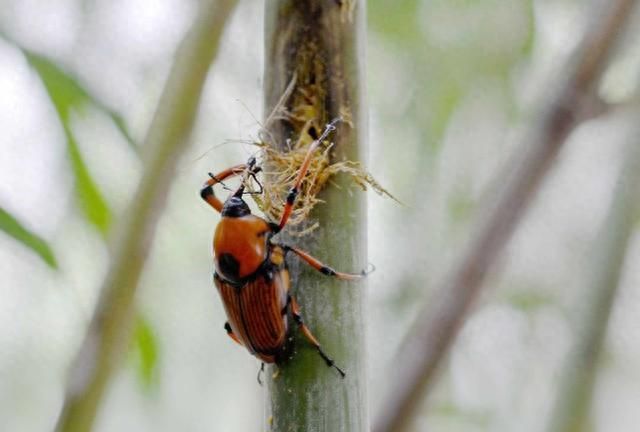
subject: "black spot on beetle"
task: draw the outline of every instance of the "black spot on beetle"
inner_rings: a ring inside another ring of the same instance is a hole
[[[234,256],[228,253],[225,253],[220,255],[218,259],[218,264],[220,273],[222,273],[225,278],[231,281],[235,281],[239,280],[239,273],[240,265],[238,261]]]

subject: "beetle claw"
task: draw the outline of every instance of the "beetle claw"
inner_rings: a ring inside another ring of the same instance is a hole
[[[367,268],[361,271],[362,276],[366,276],[375,271],[376,269],[375,265],[372,263],[368,263]]]
[[[324,359],[327,366],[331,367],[336,369],[343,379],[345,378],[346,374],[342,369],[335,364],[334,360],[327,356],[321,348],[320,346],[316,346],[316,348],[322,358]]]
[[[338,366],[337,366],[333,360],[331,360],[327,362],[327,364],[328,366],[334,368],[340,375],[343,380],[346,376],[346,374],[343,369],[342,369]]]

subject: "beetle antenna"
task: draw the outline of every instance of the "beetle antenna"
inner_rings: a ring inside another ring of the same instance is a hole
[[[314,140],[320,143],[325,140],[330,133],[336,130],[336,126],[339,122],[343,121],[342,117],[337,117],[327,124],[323,132],[318,139]]]
[[[223,182],[210,172],[209,171],[208,175],[219,184],[222,185],[224,190],[226,190],[230,191],[231,189]]]
[[[214,180],[218,183],[226,187],[225,183],[210,172],[208,174],[210,178],[212,178]]]

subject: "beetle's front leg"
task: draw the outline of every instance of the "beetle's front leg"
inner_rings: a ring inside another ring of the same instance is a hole
[[[227,169],[215,175],[209,174],[211,178],[206,181],[200,191],[201,198],[214,208],[216,211],[221,212],[223,207],[223,202],[216,197],[213,191],[213,186],[221,182],[225,179],[243,173],[247,165],[242,164]]]
[[[326,139],[330,132],[336,130],[336,124],[343,119],[339,118],[336,118],[327,125],[321,136],[315,139],[309,147],[302,164],[299,170],[293,185],[288,193],[280,221],[275,231],[276,233],[282,230],[287,223],[293,211],[294,205],[302,184],[304,177],[308,171],[310,166],[313,154],[323,141]]]
[[[284,245],[280,245],[284,250],[293,252],[313,268],[325,275],[337,278],[338,279],[352,281],[359,280],[363,278],[373,270],[364,270],[358,274],[339,272],[326,265],[306,252],[298,248]]]

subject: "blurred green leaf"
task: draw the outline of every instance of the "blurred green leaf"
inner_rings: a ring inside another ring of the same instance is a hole
[[[406,0],[402,2],[392,2],[384,0],[370,0],[367,7],[368,11],[367,17],[369,25],[378,32],[392,39],[406,43],[417,43],[416,37],[419,33],[418,9],[421,3],[417,0]]]
[[[46,241],[34,233],[25,228],[18,220],[0,206],[0,229],[12,237],[17,240],[40,256],[50,267],[58,269],[58,265],[53,252]]]
[[[79,107],[86,103],[90,100],[85,90],[77,84],[77,82],[50,61],[43,57],[28,51],[23,50],[26,57],[31,66],[35,69],[41,78],[62,121],[67,123],[69,119],[69,115],[73,107]]]
[[[445,132],[450,120],[462,97],[463,91],[457,82],[444,81],[442,86],[433,90],[432,97],[434,101],[433,112],[430,123],[431,134],[434,138],[428,142],[429,146],[432,151],[436,151]]]
[[[453,222],[460,223],[465,223],[469,221],[473,215],[475,209],[476,203],[469,192],[465,190],[457,190],[449,196],[447,201],[449,214]]]
[[[452,402],[443,401],[438,403],[433,404],[429,411],[431,415],[441,416],[455,418],[465,421],[478,427],[482,426],[483,429],[490,424],[491,416],[489,412],[484,410],[475,410],[463,409]]]
[[[92,101],[85,89],[80,86],[75,80],[50,61],[43,57],[30,52],[24,51],[29,62],[39,75],[54,105],[62,123],[67,140],[68,151],[76,182],[76,192],[81,207],[87,218],[102,234],[106,235],[112,218],[110,209],[92,177],[82,157],[76,140],[72,132],[70,122],[70,114],[73,109],[81,109],[83,105]]]
[[[87,218],[102,234],[106,235],[110,227],[112,219],[112,214],[106,202],[91,175],[82,157],[75,139],[66,125],[64,127],[67,138],[68,151],[76,182],[76,193],[81,207]]]
[[[557,299],[548,294],[537,291],[533,289],[528,289],[508,294],[506,298],[507,303],[516,308],[525,312],[533,312],[538,310],[541,308],[557,304]]]
[[[532,53],[535,41],[536,25],[535,13],[534,6],[534,0],[527,0],[526,3],[528,23],[528,32],[525,40],[522,46],[522,50],[521,54],[526,57],[529,57]]]
[[[118,114],[114,112],[107,110],[103,107],[107,112],[107,113],[130,146],[138,156],[139,154],[139,148],[130,134],[130,133],[123,118]]]
[[[42,79],[62,120],[68,122],[68,116],[72,108],[79,108],[84,104],[91,104],[103,111],[109,116],[128,143],[137,154],[139,150],[128,129],[122,116],[107,107],[95,98],[74,78],[53,62],[44,57],[24,49],[22,50],[31,66],[36,70]]]
[[[157,368],[159,353],[159,349],[157,339],[154,331],[149,322],[139,314],[138,316],[134,333],[133,347],[137,363],[137,371],[140,382],[145,390],[150,390],[157,381]]]

